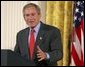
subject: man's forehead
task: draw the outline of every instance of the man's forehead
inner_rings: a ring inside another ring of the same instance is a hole
[[[26,9],[37,9],[33,6],[25,8]]]

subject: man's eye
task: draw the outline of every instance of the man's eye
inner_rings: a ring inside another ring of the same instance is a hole
[[[36,14],[31,14],[33,16]]]
[[[34,12],[33,14],[26,14],[24,15],[28,17],[29,16],[35,16]]]
[[[24,15],[27,16],[29,16],[29,14]]]

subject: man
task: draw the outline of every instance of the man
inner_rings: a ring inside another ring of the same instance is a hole
[[[29,27],[21,31],[17,34],[17,42],[15,48],[15,50],[14,51],[18,53],[26,59],[29,60],[33,61],[38,67],[38,65],[42,66],[45,66],[56,65],[57,61],[61,59],[62,57],[62,50],[61,37],[59,29],[56,28],[52,26],[47,25],[40,21],[41,14],[39,6],[35,5],[37,4],[30,3],[26,5],[25,5],[23,9],[23,15],[26,22]]]

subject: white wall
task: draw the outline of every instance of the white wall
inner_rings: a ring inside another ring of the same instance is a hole
[[[22,14],[22,10],[24,5],[30,2],[31,1],[1,1],[1,49],[9,49],[14,50],[14,47],[16,43],[16,36],[17,32],[26,27],[28,26],[26,25]],[[45,10],[46,2],[44,1],[39,1],[41,2],[38,1],[34,3],[37,3],[41,8],[42,9],[44,10],[41,10],[43,14],[42,13],[42,17],[41,20],[45,22]]]

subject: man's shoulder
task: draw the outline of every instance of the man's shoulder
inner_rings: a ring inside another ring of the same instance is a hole
[[[57,31],[55,30],[59,31],[60,30],[56,27],[48,24],[43,23],[45,24],[43,24],[45,29],[50,30],[54,30]]]
[[[25,28],[19,31],[17,34],[22,34],[28,31],[30,29],[28,28],[29,27]]]

